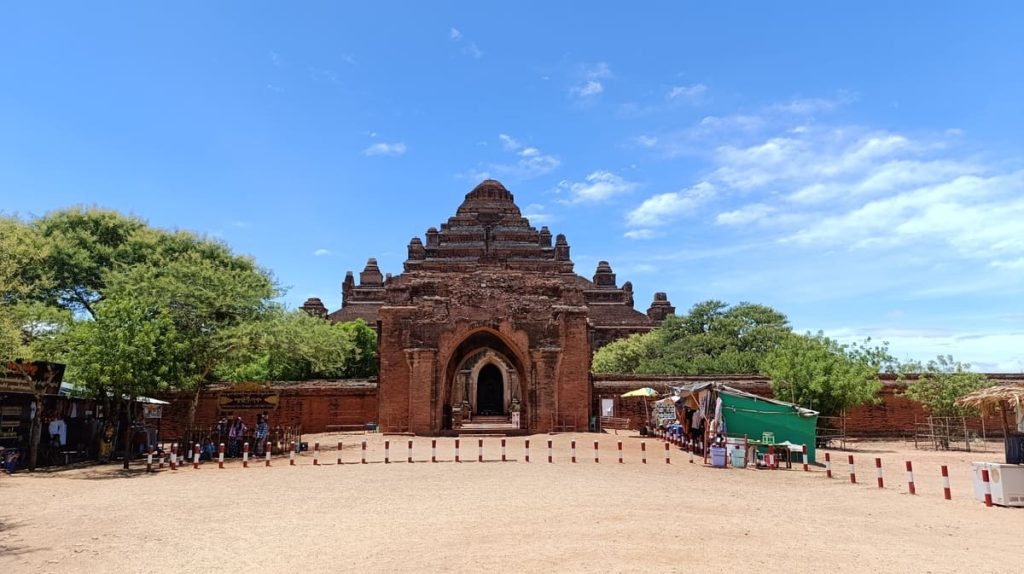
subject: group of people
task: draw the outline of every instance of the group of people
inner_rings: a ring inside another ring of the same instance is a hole
[[[246,441],[251,443],[253,456],[261,456],[265,454],[266,444],[270,434],[269,419],[266,413],[257,414],[256,424],[251,434],[248,426],[244,422],[241,416],[237,416],[233,419],[221,418],[217,425],[217,433],[219,440],[225,442],[227,457],[241,457],[243,450],[243,445]],[[217,454],[217,447],[213,437],[207,437],[203,444],[202,451],[204,458],[213,459]]]

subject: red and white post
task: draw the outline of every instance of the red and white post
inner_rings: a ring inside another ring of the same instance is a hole
[[[478,439],[478,462],[483,462],[483,439]]]
[[[647,464],[646,449],[646,445],[645,441],[641,441],[641,455],[642,453],[641,460],[642,464]]]
[[[880,489],[884,488],[884,482],[882,466],[881,459],[876,457],[875,460],[877,487]]]
[[[916,489],[914,479],[912,466],[912,462],[908,460],[905,463],[907,475],[908,486],[908,490],[910,495],[916,495]]]
[[[666,464],[670,464],[671,463],[670,450],[670,444],[666,441],[664,451],[665,449],[665,460]]]
[[[981,473],[983,486],[984,502],[986,507],[992,507],[993,503],[991,491],[990,478],[989,469],[982,469]]]
[[[830,455],[830,453],[825,452],[825,460],[826,478],[833,478],[832,471],[832,465]]]
[[[146,472],[153,473],[153,465],[154,449],[151,444],[147,453],[147,461]]]
[[[501,441],[501,461],[504,462],[507,460],[506,455],[506,439],[502,438]]]
[[[177,470],[177,443],[172,443],[171,447],[170,460],[170,466],[171,470]]]
[[[548,460],[548,464],[553,462],[553,449],[552,440],[549,439],[547,442],[548,456],[547,455]]]
[[[265,444],[265,466],[267,467],[271,466],[271,452],[272,454],[271,445],[272,445],[271,441],[267,440]]]
[[[337,457],[336,464],[340,466],[343,464],[342,455],[343,448],[343,444],[340,440],[337,445]]]
[[[248,442],[243,442],[243,468],[248,468],[250,450],[250,446]]]
[[[594,444],[594,461],[595,463],[599,463],[599,445],[598,441],[594,441],[593,446]]]
[[[318,441],[314,441],[314,455],[313,466],[319,466],[320,445]]]
[[[618,441],[617,446],[618,456],[618,460],[619,464],[623,464],[623,445],[622,441]]]
[[[408,440],[407,447],[407,462],[409,463],[413,463],[413,442],[412,440]]]
[[[390,448],[390,441],[386,439],[385,443],[384,452],[384,463],[386,464],[390,464],[389,450]]]
[[[802,447],[803,469],[804,472],[809,472],[809,465],[807,445],[803,443]]]
[[[436,439],[432,439],[431,444],[431,460],[432,464],[437,462],[436,454],[437,450],[437,443]]]
[[[197,443],[193,445],[193,453],[192,451],[193,456],[192,461],[193,459],[193,469],[199,469],[200,459],[200,445]]]
[[[577,462],[576,457],[576,441],[572,439],[571,444],[571,463],[575,463]]]
[[[225,443],[220,443],[218,447],[218,468],[224,469],[225,447]]]
[[[530,462],[530,441],[529,439],[525,439],[525,462],[528,463]]]
[[[856,476],[855,469],[854,456],[849,454],[848,458],[850,483],[855,485],[856,481]]]
[[[945,465],[941,465],[941,473],[943,481],[944,497],[945,500],[951,500],[951,491],[949,478],[948,471],[948,467]]]
[[[460,455],[460,441],[457,437],[455,440],[454,448],[455,446],[455,460],[456,464],[461,462]]]
[[[296,464],[295,460],[296,442],[292,440],[291,447],[289,451],[289,466],[295,466]]]
[[[364,439],[361,444],[361,464],[367,464],[367,443]]]

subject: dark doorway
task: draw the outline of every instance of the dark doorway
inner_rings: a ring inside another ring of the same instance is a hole
[[[492,364],[487,364],[480,371],[477,382],[477,414],[486,416],[504,414],[504,397],[503,378],[500,369]]]

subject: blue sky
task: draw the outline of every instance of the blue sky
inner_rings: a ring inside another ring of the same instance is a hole
[[[503,180],[532,222],[568,236],[578,273],[588,277],[602,258],[636,287],[638,308],[646,309],[654,291],[665,291],[680,311],[707,298],[765,303],[787,313],[796,329],[823,331],[845,340],[867,337],[889,341],[897,356],[926,359],[945,352],[987,371],[1024,371],[1024,8],[1014,2],[709,3],[677,2],[561,6],[546,2],[488,3],[236,3],[125,7],[101,2],[7,5],[0,9],[0,209],[27,217],[74,204],[95,204],[137,214],[157,226],[188,229],[220,238],[275,272],[292,307],[314,294],[336,309],[345,270],[360,270],[369,256],[378,257],[385,272],[399,273],[409,239],[444,221],[481,177]]]

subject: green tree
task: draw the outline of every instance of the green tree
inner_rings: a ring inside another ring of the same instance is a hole
[[[903,366],[904,373],[917,373],[916,379],[911,377],[904,395],[920,404],[932,415],[940,417],[956,417],[977,414],[976,409],[955,404],[956,400],[969,393],[993,385],[982,373],[971,372],[969,364],[955,361],[951,355],[941,355],[925,364],[914,362],[908,363]]]
[[[217,378],[232,381],[287,380],[302,380],[320,378],[348,378],[373,376],[376,372],[376,333],[360,320],[348,323],[334,324],[298,310],[289,311],[274,308],[260,321],[247,324],[237,332],[238,339],[245,342],[230,360],[223,363],[216,371]]]
[[[592,367],[595,372],[668,374],[758,373],[763,357],[792,332],[785,315],[767,306],[748,303],[740,303],[731,307],[722,301],[711,300],[695,304],[687,314],[679,317],[670,316],[654,331],[616,341],[598,350],[594,356]]]
[[[888,352],[886,345],[870,346],[870,338],[862,343],[841,344],[819,333],[815,334],[791,335],[785,338],[780,346],[769,352],[762,363],[762,372],[771,379],[773,396],[819,411],[824,416],[836,416],[853,407],[877,400],[877,395],[881,387],[879,373],[893,368],[895,361]]]

